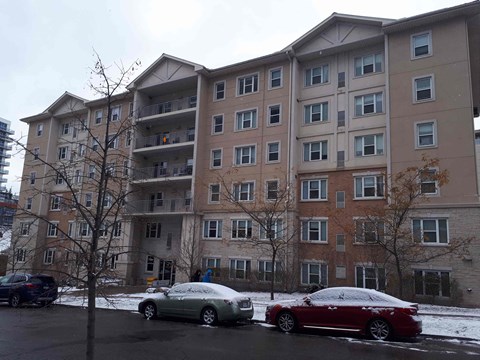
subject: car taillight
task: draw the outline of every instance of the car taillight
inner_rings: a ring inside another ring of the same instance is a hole
[[[227,305],[231,305],[234,303],[230,300],[226,299],[224,299],[224,301]]]
[[[417,315],[417,313],[418,309],[414,307],[410,307],[406,308],[399,308],[400,312],[409,315]]]
[[[38,287],[38,285],[31,283],[25,283],[24,285],[26,288],[33,289]]]

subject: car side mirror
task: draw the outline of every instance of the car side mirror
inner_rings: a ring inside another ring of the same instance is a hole
[[[311,301],[310,297],[306,297],[303,299],[304,301],[307,305],[311,305]]]

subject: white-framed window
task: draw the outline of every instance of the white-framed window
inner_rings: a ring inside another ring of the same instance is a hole
[[[222,233],[223,221],[221,220],[205,220],[203,226],[203,238],[208,239],[221,239],[222,237]]]
[[[148,238],[160,238],[161,234],[161,223],[151,222],[150,224],[150,222],[146,224],[146,230],[145,237]]]
[[[108,234],[109,226],[108,222],[102,222],[99,227],[98,231],[98,235],[101,237],[106,237]]]
[[[310,104],[304,106],[304,120],[305,124],[309,124],[328,121],[329,117],[328,116],[328,102],[321,102],[323,103]]]
[[[25,207],[26,210],[31,210],[32,208],[33,203],[33,199],[32,197],[28,197],[26,200]]]
[[[255,109],[250,109],[252,110],[241,111],[236,113],[236,129],[237,131],[257,128],[257,110]]]
[[[281,68],[277,68],[271,69],[269,71],[269,89],[273,89],[282,87],[283,85],[283,68],[279,67]]]
[[[62,185],[64,182],[64,178],[62,174],[61,173],[57,173],[55,179],[55,184],[58,185]]]
[[[37,123],[36,132],[37,137],[41,137],[43,135],[44,129],[44,124],[42,123],[38,124]]]
[[[427,218],[429,219],[412,219],[413,231],[413,235],[415,240],[423,243],[424,244],[448,244],[449,242],[448,219]]]
[[[153,273],[154,269],[155,261],[155,257],[151,255],[147,255],[146,257],[145,264],[145,272],[148,273]]]
[[[302,180],[302,200],[327,200],[327,179],[313,179],[309,180]]]
[[[69,221],[68,223],[67,236],[71,238],[75,236],[75,227],[76,229],[75,222],[73,221]]]
[[[325,218],[320,220],[309,220],[301,222],[302,230],[302,236],[301,240],[304,241],[327,243],[328,239],[327,221]]]
[[[421,102],[433,100],[435,99],[434,83],[434,79],[432,75],[422,77],[414,78],[413,82],[414,102]]]
[[[68,135],[70,132],[70,123],[63,123],[62,126],[62,131],[61,129],[62,135]]]
[[[97,125],[102,123],[103,114],[103,110],[101,109],[95,111],[95,121],[94,121]]]
[[[274,105],[270,105],[268,108],[268,117],[267,115],[268,120],[268,124],[269,126],[281,124],[281,106],[280,104],[276,104]]]
[[[411,35],[411,56],[412,60],[418,58],[420,58],[432,55],[432,37],[431,31]]]
[[[85,207],[87,208],[91,208],[93,203],[92,198],[93,200],[93,194],[91,193],[85,193]]]
[[[229,275],[230,279],[245,280],[250,278],[251,266],[251,262],[250,260],[240,259],[230,259],[230,268]]]
[[[116,172],[116,166],[114,162],[110,163],[107,163],[105,169],[105,174],[108,176],[115,176]]]
[[[214,84],[214,100],[218,101],[219,100],[223,100],[225,99],[226,83],[225,81],[219,81]]]
[[[326,263],[303,262],[301,265],[301,281],[302,285],[317,284],[321,284],[328,287],[328,268]]]
[[[125,137],[125,147],[130,147],[132,142],[132,131],[128,130],[127,132],[126,130]]]
[[[120,120],[121,116],[121,105],[111,106],[111,121],[116,121]]]
[[[58,160],[63,160],[67,159],[68,153],[68,146],[62,146],[58,148]]]
[[[258,91],[258,74],[250,74],[252,75],[248,75],[241,77],[240,76],[237,80],[237,94],[239,95],[243,95],[251,93],[254,93]]]
[[[384,222],[380,221],[381,220],[377,221],[359,218],[354,220],[355,224],[355,243],[379,243],[383,242],[384,238],[385,228]]]
[[[307,162],[309,161],[326,160],[328,159],[328,143],[325,139],[325,141],[321,141],[306,143],[303,144],[304,155],[303,159]]]
[[[91,179],[95,178],[95,174],[96,170],[95,165],[89,165],[88,175]]]
[[[346,266],[342,265],[336,265],[335,269],[336,273],[336,279],[346,279]]]
[[[375,54],[371,54],[363,56],[357,57],[354,60],[355,72],[355,76],[360,76],[372,73],[377,73],[383,71],[383,53],[377,53]]]
[[[223,114],[219,114],[221,115],[214,115],[212,119],[212,134],[222,134],[224,131],[224,118]]]
[[[310,68],[305,70],[305,83],[304,81],[305,86],[311,86],[317,84],[321,84],[328,83],[329,81],[329,66],[330,65],[326,64],[321,66]]]
[[[275,200],[278,198],[279,186],[279,181],[277,180],[267,180],[266,183],[266,199],[269,200]]]
[[[47,228],[47,237],[57,237],[58,233],[58,222],[49,222]]]
[[[258,260],[258,280],[262,282],[270,282],[275,275],[274,282],[281,282],[282,276],[282,270],[281,263],[277,260],[274,265],[271,261]]]
[[[235,147],[235,165],[254,165],[256,162],[256,146],[254,145],[251,145],[247,146]]]
[[[380,92],[378,93],[357,96],[354,98],[355,108],[355,116],[363,116],[371,114],[383,113],[383,93]]]
[[[29,222],[21,222],[20,225],[20,236],[26,236],[30,235],[30,227],[31,223]]]
[[[202,259],[202,268],[205,269],[211,269],[212,271],[212,277],[217,277],[217,278],[221,276],[221,260],[220,258],[212,257],[207,257]]]
[[[43,264],[47,265],[54,264],[55,250],[54,248],[49,248],[44,251],[44,255]]]
[[[360,288],[375,289],[373,290],[384,291],[386,288],[386,276],[385,269],[373,266],[362,266],[358,265],[355,267],[356,283],[356,287]]]
[[[417,148],[435,147],[437,145],[436,138],[436,121],[427,121],[429,122],[416,123],[415,128],[416,144]]]
[[[231,221],[231,225],[232,230],[231,231],[231,235],[232,239],[248,239],[252,238],[252,222],[251,220],[241,219],[235,219]]]
[[[106,208],[111,208],[111,207],[113,203],[113,197],[111,193],[107,192],[108,193],[105,193],[103,201],[103,207]]]
[[[212,203],[216,203],[220,202],[220,184],[210,184],[209,189],[209,202]]]
[[[414,270],[415,294],[420,295],[434,296],[449,297],[451,296],[451,288],[450,271],[440,270],[435,270],[429,269],[427,270]]]
[[[213,149],[211,152],[211,168],[221,168],[222,166],[222,149]]]
[[[34,185],[36,181],[36,172],[30,172],[29,180],[30,184],[30,185]]]
[[[117,134],[112,134],[114,135],[109,135],[107,140],[107,144],[108,148],[113,149],[118,149],[119,142],[119,138]]]
[[[78,153],[79,157],[84,157],[86,153],[86,145],[84,144],[79,144],[78,149]]]
[[[90,226],[87,222],[80,222],[78,229],[79,235],[79,236],[83,237],[87,237],[91,236],[92,232],[92,230]]]
[[[99,149],[100,145],[99,141],[97,140],[99,139],[93,138],[92,141],[92,151],[97,151]]]
[[[118,220],[114,222],[112,226],[113,226],[113,236],[116,237],[120,237],[122,233],[122,222]]]
[[[383,175],[366,175],[364,176],[357,176],[354,178],[355,186],[355,199],[376,198],[384,198],[384,179]]]
[[[111,254],[109,261],[109,269],[111,270],[115,270],[117,268],[117,264],[120,256],[119,254]]]
[[[16,252],[15,257],[17,263],[23,263],[26,261],[27,249],[25,248],[19,248],[15,250],[17,251]]]
[[[359,136],[355,137],[355,156],[359,157],[375,155],[383,155],[384,151],[384,143],[383,138],[384,140],[383,134],[375,134],[373,135],[369,135]]]
[[[274,219],[271,218],[264,220],[262,224],[259,224],[259,228],[260,240],[281,239],[283,236],[283,219]]]
[[[51,197],[50,206],[50,210],[60,210],[62,202],[62,196],[56,195],[52,195]]]
[[[437,195],[439,190],[438,186],[437,177],[437,169],[433,168],[429,168],[431,169],[425,169],[421,171],[419,175],[420,177],[420,190],[422,194],[431,195]]]
[[[253,201],[254,199],[254,182],[241,182],[243,183],[238,183],[233,185],[233,190],[234,200],[237,201]]]
[[[280,142],[269,142],[271,143],[267,143],[267,162],[271,163],[272,162],[278,162],[280,159]]]

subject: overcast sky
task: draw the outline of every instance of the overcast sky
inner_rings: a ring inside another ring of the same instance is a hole
[[[348,14],[398,19],[468,2],[460,0],[410,0],[396,1],[374,0],[339,0],[335,1],[317,0],[179,0],[175,1],[157,0],[90,0],[72,1],[50,0],[0,0],[0,66],[3,70],[0,76],[0,117],[10,120],[18,138],[26,133],[27,126],[18,120],[42,112],[66,91],[88,99],[94,99],[93,93],[88,89],[89,67],[93,65],[93,48],[99,54],[105,64],[122,61],[126,66],[138,58],[142,63],[141,72],[164,53],[185,59],[211,68],[215,68],[268,54],[282,49],[324,20],[334,12]],[[8,186],[18,194],[23,158],[12,157]]]

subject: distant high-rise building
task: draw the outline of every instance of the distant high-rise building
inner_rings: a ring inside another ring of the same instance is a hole
[[[5,175],[8,175],[9,171],[7,169],[10,163],[5,160],[8,159],[12,156],[8,153],[12,148],[10,136],[15,133],[10,128],[10,121],[0,118],[0,229],[11,228],[13,222],[13,218],[15,214],[16,205],[18,202],[18,198],[11,193],[4,185],[7,181]],[[3,230],[1,230],[3,234]]]

